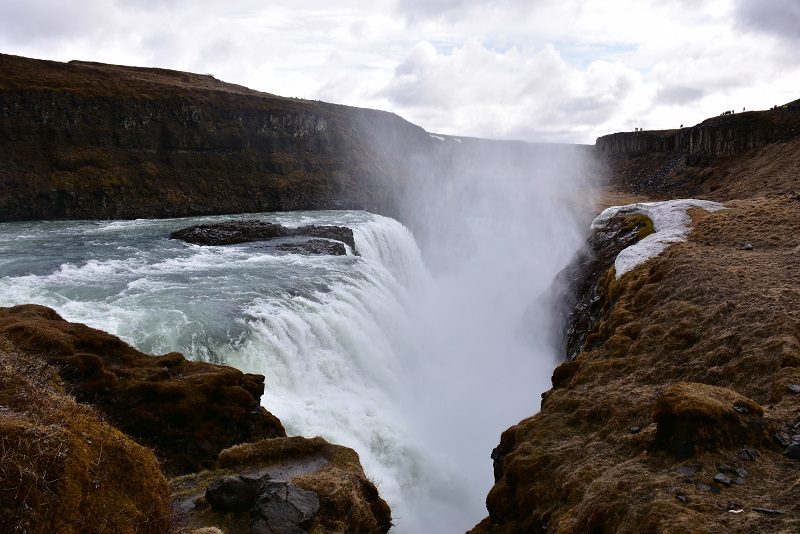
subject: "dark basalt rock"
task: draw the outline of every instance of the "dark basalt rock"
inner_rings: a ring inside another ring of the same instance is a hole
[[[181,240],[193,244],[215,246],[237,244],[261,241],[267,241],[278,238],[295,237],[308,237],[328,239],[339,241],[349,246],[356,253],[354,237],[352,229],[340,226],[327,226],[311,225],[294,228],[289,228],[282,225],[258,220],[248,220],[244,221],[232,221],[213,224],[192,226],[171,233],[169,238]],[[304,250],[310,254],[333,254],[344,255],[344,248],[322,247],[322,239],[316,239],[312,245],[304,246],[300,243],[299,248],[293,244],[281,244],[276,248],[287,251]],[[342,250],[341,254],[336,251]]]
[[[314,492],[302,489],[289,482],[281,481],[267,481],[262,488],[257,502],[251,511],[250,527],[252,534],[291,534],[307,532],[311,526],[320,507],[320,501],[318,495]]]
[[[264,377],[221,365],[189,360],[179,353],[156,356],[145,354],[131,347],[116,337],[84,325],[65,321],[52,309],[37,305],[22,305],[9,308],[0,308],[0,332],[21,350],[44,358],[47,364],[54,366],[76,400],[93,405],[115,426],[142,444],[152,447],[161,460],[164,471],[169,474],[186,473],[214,466],[220,451],[236,444],[268,438],[286,436],[280,421],[259,404],[264,390]]]
[[[592,327],[600,318],[606,303],[601,293],[600,281],[607,270],[621,251],[639,240],[639,233],[641,226],[636,219],[622,216],[614,219],[604,228],[593,231],[582,248],[577,252],[568,266],[558,274],[550,292],[566,292],[563,299],[552,298],[560,304],[558,313],[563,331],[562,347],[568,361],[574,359],[584,347],[587,335],[591,332]]]
[[[211,483],[206,490],[205,499],[215,511],[224,512],[241,512],[249,510],[257,499],[265,481],[260,477],[254,478],[241,475],[223,477]]]
[[[299,243],[286,243],[276,246],[276,250],[283,252],[293,253],[307,255],[332,255],[341,256],[346,255],[346,249],[343,243],[336,241],[332,241],[321,239],[311,239],[311,240]]]

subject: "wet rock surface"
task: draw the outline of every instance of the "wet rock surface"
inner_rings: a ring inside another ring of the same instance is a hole
[[[307,241],[298,243],[286,243],[277,245],[275,249],[283,252],[307,255],[332,255],[341,256],[346,255],[346,249],[343,243],[319,239],[312,239]]]
[[[171,482],[174,527],[182,531],[215,526],[227,532],[278,533],[321,532],[349,532],[386,533],[392,525],[390,508],[380,497],[374,484],[367,479],[356,453],[351,449],[331,444],[321,438],[295,437],[269,439],[235,446],[220,452],[217,469],[175,478]]]
[[[305,532],[309,530],[320,507],[320,500],[315,492],[302,489],[286,481],[266,481],[259,494],[258,499],[250,513],[250,526],[252,534],[292,534]]]
[[[347,245],[356,252],[354,237],[352,229],[340,226],[310,225],[293,228],[289,228],[282,225],[258,220],[247,220],[245,221],[234,221],[205,225],[197,225],[176,231],[170,234],[170,238],[193,244],[215,246],[264,241],[289,237],[311,237],[324,239],[314,239],[301,243],[285,243],[278,245],[277,249],[289,252],[300,252],[308,254],[324,254],[345,255],[344,248],[324,240],[334,240]]]
[[[642,217],[621,216],[612,220],[604,228],[592,231],[585,244],[575,255],[568,266],[558,274],[550,292],[557,293],[564,290],[563,298],[551,297],[560,303],[559,314],[563,336],[563,348],[568,360],[573,360],[584,347],[592,326],[597,322],[608,304],[602,293],[601,281],[619,253],[624,249],[638,241],[646,224]]]

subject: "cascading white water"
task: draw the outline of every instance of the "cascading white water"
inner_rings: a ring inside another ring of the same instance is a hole
[[[434,220],[417,219],[436,231],[428,235],[429,256],[436,258],[437,275],[428,273],[413,235],[396,220],[363,212],[306,212],[151,221],[27,223],[0,224],[0,306],[32,302],[54,307],[62,316],[114,333],[140,349],[152,353],[179,352],[266,375],[265,406],[282,420],[290,434],[320,435],[358,451],[366,471],[392,506],[396,532],[462,532],[485,516],[483,501],[492,481],[491,451],[504,429],[537,410],[539,393],[548,387],[555,354],[546,340],[546,311],[535,303],[577,246],[580,236],[575,220],[556,199],[558,179],[490,181],[475,180],[442,182],[448,194],[428,190],[427,199],[446,199],[450,204],[428,206]],[[166,238],[171,231],[194,224],[257,217],[286,225],[335,224],[352,227],[360,256],[307,256],[281,253],[261,243],[213,248],[187,245]],[[462,185],[471,198],[459,198]]]

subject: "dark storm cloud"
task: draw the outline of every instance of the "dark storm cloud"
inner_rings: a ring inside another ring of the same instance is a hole
[[[771,34],[794,41],[800,41],[800,2],[796,0],[738,0],[735,12],[736,18],[740,25],[746,28]]]

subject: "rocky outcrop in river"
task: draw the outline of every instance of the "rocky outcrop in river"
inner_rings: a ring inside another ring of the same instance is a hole
[[[334,247],[324,246],[325,240],[333,240],[349,246],[352,251],[356,252],[355,242],[352,229],[340,226],[320,225],[310,225],[293,228],[289,228],[279,224],[256,220],[245,220],[193,226],[170,233],[170,238],[184,241],[191,244],[219,246],[272,240],[289,237],[305,237],[322,238],[299,243],[286,243],[278,245],[277,249],[289,252],[314,253],[341,255],[345,253],[343,248]]]

